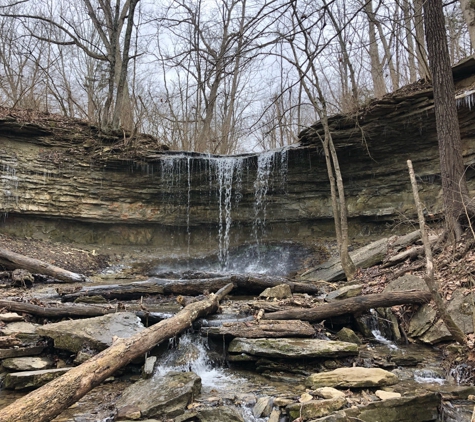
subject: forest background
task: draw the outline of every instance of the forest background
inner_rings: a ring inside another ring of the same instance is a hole
[[[173,149],[225,154],[272,149],[295,143],[300,130],[320,119],[322,110],[327,114],[350,113],[373,98],[378,98],[403,86],[430,78],[422,15],[423,0],[376,1],[372,0],[290,0],[81,0],[74,2],[59,0],[0,1],[0,105],[85,119],[106,131],[123,131],[125,137],[138,132],[152,134],[159,144]],[[475,13],[469,1],[446,1],[444,5],[445,23],[451,64],[471,54],[475,39]]]

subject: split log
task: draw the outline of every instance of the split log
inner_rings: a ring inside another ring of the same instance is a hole
[[[68,282],[83,282],[87,281],[87,277],[81,274],[77,274],[37,259],[25,256],[0,247],[0,265],[3,266],[7,269],[13,270],[18,269],[25,269],[34,274],[40,274],[50,276],[58,280]]]
[[[161,342],[177,335],[190,327],[195,319],[216,311],[221,300],[232,290],[233,284],[229,284],[215,294],[210,295],[203,301],[190,304],[173,317],[165,320],[127,339],[119,339],[108,348],[91,358],[81,365],[73,368],[63,375],[40,388],[19,399],[0,411],[0,422],[46,422],[51,420],[86,394],[119,369],[126,365],[136,358],[141,356]]]
[[[293,282],[281,277],[270,277],[266,276],[258,277],[232,275],[218,278],[200,279],[190,279],[182,280],[151,278],[147,280],[123,285],[85,286],[81,289],[75,292],[62,295],[61,299],[66,302],[73,301],[82,296],[101,296],[108,300],[116,299],[123,300],[137,299],[145,295],[161,294],[165,295],[172,294],[186,296],[200,295],[204,293],[217,291],[229,283],[233,283],[236,291],[249,294],[256,293],[260,293],[268,287],[272,287],[282,284],[288,284],[293,292],[313,294],[320,293],[319,287],[309,282]]]
[[[248,338],[270,338],[293,337],[311,337],[315,335],[315,330],[308,321],[292,320],[264,320],[259,321],[252,321],[229,323],[225,323],[218,327],[201,327],[201,333],[205,335],[216,336],[222,336]]]
[[[0,300],[0,308],[3,308],[9,311],[26,313],[42,317],[49,318],[76,317],[93,317],[105,315],[107,313],[116,312],[116,309],[109,306],[83,305],[76,305],[46,306],[42,306],[24,302],[20,302],[8,300]]]
[[[431,300],[431,296],[430,292],[424,291],[407,291],[403,292],[392,292],[377,294],[365,295],[347,299],[337,300],[308,309],[301,309],[282,311],[265,314],[263,319],[278,320],[296,319],[308,321],[319,321],[346,314],[351,314],[361,312],[372,308],[385,307],[389,307],[397,305],[415,303],[426,303]]]

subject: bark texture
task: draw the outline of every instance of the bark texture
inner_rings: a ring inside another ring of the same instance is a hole
[[[430,292],[420,291],[409,291],[405,292],[393,292],[378,294],[359,296],[354,298],[339,300],[307,309],[300,309],[269,313],[264,315],[263,319],[279,320],[286,319],[298,319],[306,321],[320,321],[328,318],[365,311],[371,308],[384,307],[390,307],[396,305],[415,303],[425,303],[430,301],[431,297]]]
[[[435,116],[440,158],[440,166],[447,228],[458,239],[461,234],[459,219],[466,211],[467,207],[472,208],[465,179],[460,130],[455,99],[455,90],[449,56],[442,5],[442,0],[433,0],[424,2],[424,19],[429,60],[433,83]]]

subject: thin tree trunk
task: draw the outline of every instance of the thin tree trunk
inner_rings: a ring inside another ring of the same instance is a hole
[[[407,163],[409,170],[414,199],[416,204],[422,241],[424,246],[426,258],[426,273],[424,279],[433,299],[436,304],[437,310],[443,322],[456,341],[462,345],[466,344],[466,336],[453,320],[448,311],[443,299],[439,293],[439,288],[438,284],[434,278],[434,266],[431,247],[426,229],[422,206],[419,197],[418,188],[411,160],[408,160]]]
[[[73,368],[63,375],[40,388],[19,399],[0,412],[0,422],[45,422],[50,421],[68,407],[75,403],[82,397],[119,369],[126,365],[136,358],[141,356],[161,342],[179,334],[191,326],[194,320],[217,310],[220,301],[233,289],[231,283],[216,293],[209,296],[203,301],[191,303],[173,317],[165,320],[127,339],[120,339],[107,349],[96,355],[78,367]]]
[[[416,81],[417,76],[417,72],[415,62],[415,55],[413,34],[411,26],[410,5],[408,0],[403,0],[402,9],[404,18],[405,40],[406,38],[408,56],[409,78],[409,82],[412,83]]]
[[[376,30],[374,14],[372,6],[372,0],[366,1],[365,9],[368,19],[369,41],[369,52],[371,64],[371,75],[373,83],[374,96],[377,98],[383,97],[387,93],[384,77],[383,70],[379,55],[378,46],[376,35]]]
[[[414,24],[415,32],[416,52],[418,69],[419,73],[419,77],[426,80],[430,80],[430,72],[429,68],[424,34],[423,15],[422,11],[423,9],[423,0],[414,0]]]

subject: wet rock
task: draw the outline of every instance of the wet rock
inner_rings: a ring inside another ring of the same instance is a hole
[[[354,331],[349,328],[345,327],[344,326],[337,334],[337,336],[340,341],[353,343],[359,345],[361,344],[361,341]]]
[[[17,358],[10,358],[2,360],[2,366],[7,369],[11,370],[20,371],[31,371],[49,369],[54,365],[52,359],[45,357],[19,357]]]
[[[259,296],[260,297],[264,297],[270,299],[282,299],[291,298],[292,294],[290,286],[287,284],[283,284],[273,287],[266,288]]]
[[[361,420],[369,422],[383,421],[386,422],[411,422],[416,421],[421,422],[438,420],[438,407],[440,404],[440,399],[436,393],[426,393],[421,395],[389,399],[380,401],[376,401],[364,406],[360,406],[345,410],[345,415],[352,420]]]
[[[150,378],[153,374],[154,369],[157,358],[156,356],[149,356],[145,361],[143,368],[142,374],[144,378]]]
[[[202,422],[244,422],[244,418],[240,414],[235,408],[227,406],[219,406],[217,407],[207,408],[197,411],[197,418]]]
[[[7,389],[20,390],[37,388],[64,374],[72,368],[61,368],[59,369],[53,369],[33,371],[16,372],[7,374],[4,381],[4,388]]]
[[[320,400],[312,400],[304,403],[288,405],[286,409],[291,421],[299,418],[303,421],[307,421],[324,416],[341,409],[345,406],[347,402],[345,398],[340,397],[340,398]]]
[[[117,412],[117,420],[122,420],[127,419],[127,415],[132,412],[139,411],[142,418],[155,416],[171,418],[183,414],[188,404],[200,393],[201,387],[201,378],[192,372],[171,372],[163,376],[146,379],[141,379],[126,389],[121,398],[116,402]]]
[[[263,417],[268,417],[270,414],[272,410],[273,404],[273,397],[264,396],[263,397],[259,397],[254,407],[253,408],[253,413],[254,417],[258,418]]]
[[[234,338],[230,344],[228,350],[229,354],[239,354],[243,353],[255,356],[269,357],[274,358],[291,358],[330,357],[350,356],[359,354],[357,344],[338,341],[311,339],[285,338],[279,339],[254,339]]]
[[[83,349],[91,349],[100,351],[112,345],[113,337],[127,338],[142,331],[144,327],[140,320],[135,314],[128,312],[120,312],[99,317],[70,321],[64,321],[57,323],[49,324],[38,328],[38,334],[53,338],[55,347],[76,353]]]
[[[398,383],[399,381],[398,377],[392,373],[379,368],[349,367],[351,368],[340,368],[333,371],[318,373],[313,374],[306,378],[305,385],[311,388],[328,387],[355,388],[377,387],[391,385]]]

